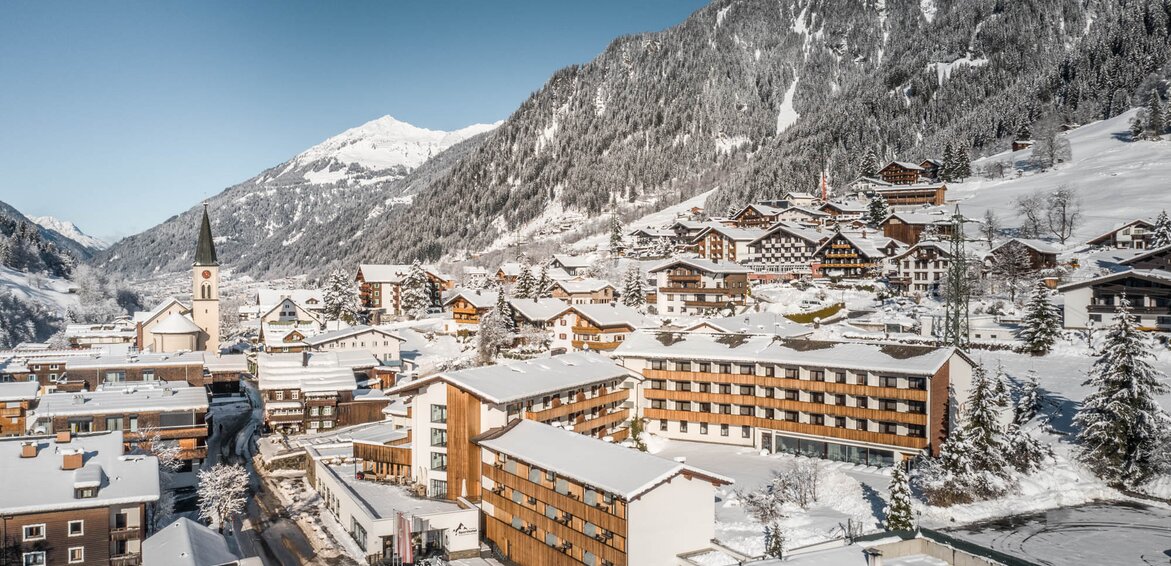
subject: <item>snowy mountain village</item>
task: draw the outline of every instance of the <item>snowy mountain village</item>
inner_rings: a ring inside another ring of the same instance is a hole
[[[351,129],[218,194],[162,200],[174,217],[107,245],[39,208],[0,207],[0,566],[291,566],[1007,566],[1171,564],[1171,55],[1168,0],[1124,0],[1125,9],[1053,0],[829,3],[716,0],[665,31],[621,36],[591,63],[561,69],[506,120],[439,132],[385,117]]]

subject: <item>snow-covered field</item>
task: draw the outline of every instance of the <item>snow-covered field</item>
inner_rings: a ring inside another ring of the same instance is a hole
[[[75,285],[68,280],[19,272],[6,267],[0,266],[0,292],[9,292],[19,298],[39,303],[55,310],[62,314],[70,307],[78,304],[78,297],[70,292],[70,288]]]

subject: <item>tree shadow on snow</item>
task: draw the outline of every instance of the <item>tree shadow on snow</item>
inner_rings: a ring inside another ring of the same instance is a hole
[[[867,483],[860,482],[863,496],[869,504],[873,515],[880,524],[885,524],[886,518],[885,510],[887,505],[886,501],[877,490],[872,487]]]

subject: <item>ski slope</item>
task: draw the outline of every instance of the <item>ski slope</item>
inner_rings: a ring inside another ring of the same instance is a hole
[[[1081,197],[1083,220],[1074,232],[1070,244],[1083,242],[1136,217],[1153,219],[1162,209],[1171,209],[1171,140],[1129,142],[1128,124],[1136,109],[1119,116],[1086,125],[1063,133],[1071,143],[1072,161],[1042,173],[1029,172],[1027,162],[1032,153],[1031,149],[998,154],[975,161],[973,167],[996,161],[1010,162],[1025,171],[1019,177],[1010,172],[1007,179],[979,179],[948,185],[948,201],[958,203],[966,216],[979,219],[991,208],[1006,227],[1017,227],[1021,223],[1014,201],[1038,191],[1050,191],[1063,184],[1076,189]]]

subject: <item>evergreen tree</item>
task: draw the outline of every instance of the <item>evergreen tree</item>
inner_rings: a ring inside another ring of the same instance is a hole
[[[859,165],[859,176],[874,178],[877,176],[880,166],[878,157],[873,149],[868,149],[864,155]]]
[[[1084,383],[1092,388],[1075,417],[1075,421],[1081,428],[1078,434],[1082,458],[1100,477],[1114,485],[1134,488],[1161,471],[1166,464],[1171,436],[1168,431],[1168,416],[1154,397],[1168,392],[1168,387],[1159,381],[1165,377],[1150,363],[1154,358],[1152,340],[1137,328],[1138,322],[1130,310],[1130,303],[1124,296],[1119,305],[1115,320],[1108,330],[1100,356],[1093,365],[1090,378]]]
[[[401,284],[401,306],[402,312],[405,316],[416,319],[423,318],[432,304],[429,279],[420,262],[416,259],[413,263],[407,276]]]
[[[1035,286],[1031,299],[1025,306],[1025,314],[1022,319],[1022,329],[1018,336],[1024,343],[1024,350],[1035,355],[1047,355],[1060,335],[1061,327],[1060,316],[1055,306],[1049,300],[1049,289],[1040,279]]]
[[[622,292],[622,303],[627,306],[634,308],[642,306],[645,302],[645,297],[643,293],[641,272],[636,262],[630,266],[624,276]]]
[[[358,297],[356,289],[346,272],[340,269],[335,269],[328,276],[323,295],[323,315],[327,321],[348,320],[352,321],[358,309]]]
[[[1030,373],[1016,388],[1013,406],[1013,423],[1023,426],[1032,421],[1041,413],[1043,397],[1035,374]]]
[[[611,253],[617,255],[624,248],[622,226],[617,214],[616,212],[612,219],[610,229],[609,241]]]
[[[966,143],[958,143],[953,150],[953,166],[951,174],[953,181],[962,181],[971,176],[972,172],[971,169],[970,152]]]
[[[999,478],[1007,477],[1004,455],[1004,444],[1003,433],[1000,423],[1000,413],[1008,407],[1008,391],[1001,372],[991,377],[982,365],[978,365],[973,369],[972,386],[966,404],[966,421],[964,427],[964,433],[973,451],[973,458],[976,464],[976,469]]]
[[[1016,133],[1016,141],[1030,141],[1032,135],[1028,124],[1029,123],[1025,122],[1021,124]]]
[[[893,467],[890,485],[890,499],[885,510],[886,517],[885,528],[889,531],[908,531],[914,529],[914,522],[909,481],[908,475],[904,463],[900,462]]]
[[[879,226],[882,222],[890,213],[886,200],[883,196],[876,194],[870,201],[868,207],[868,221],[871,226],[875,227]]]
[[[1156,248],[1171,245],[1171,222],[1165,210],[1162,210],[1155,221],[1152,237],[1152,246]]]
[[[941,180],[950,182],[955,178],[956,162],[956,155],[951,141],[949,139],[944,146],[942,160],[942,165],[940,169],[939,176]]]
[[[521,271],[517,278],[516,285],[513,290],[516,298],[526,299],[539,297],[538,284],[537,280],[533,275],[531,267],[527,261],[522,261]]]
[[[503,319],[503,323],[506,329],[510,332],[516,332],[516,325],[515,316],[511,306],[508,301],[508,297],[502,284],[497,286],[497,300],[495,310]]]
[[[482,365],[492,363],[501,349],[511,344],[514,335],[510,327],[511,317],[502,312],[499,304],[483,315],[480,319],[477,335],[477,354],[478,360]]]
[[[671,240],[667,238],[658,238],[652,251],[652,257],[664,258],[672,256],[675,251],[675,247]]]
[[[1147,136],[1151,139],[1159,139],[1165,128],[1164,115],[1165,111],[1158,90],[1153,88],[1149,96],[1146,110],[1147,114],[1146,119],[1146,130]]]
[[[548,274],[548,266],[544,264],[541,268],[540,273],[532,294],[532,298],[539,298],[544,296],[552,284],[552,281]]]
[[[1012,419],[1006,430],[1005,436],[1008,462],[1018,472],[1027,474],[1036,471],[1044,460],[1052,456],[1052,451],[1031,434],[1033,420],[1040,414],[1042,398],[1036,376],[1031,374],[1015,386],[1012,407]]]

